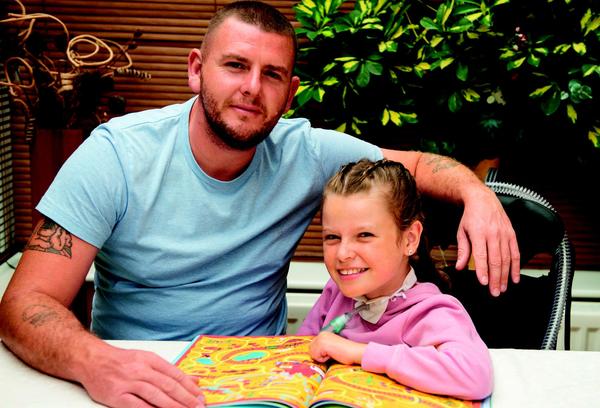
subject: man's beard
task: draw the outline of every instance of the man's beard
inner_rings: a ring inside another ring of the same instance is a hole
[[[252,149],[268,137],[270,133],[277,123],[281,115],[278,115],[271,120],[263,124],[261,128],[254,132],[245,134],[238,130],[232,128],[224,121],[217,107],[217,103],[210,93],[202,86],[199,97],[202,105],[206,121],[214,138],[224,146],[234,150],[244,151]]]

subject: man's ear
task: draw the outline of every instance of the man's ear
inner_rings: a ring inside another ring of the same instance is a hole
[[[298,76],[292,76],[291,80],[289,93],[285,111],[283,112],[287,112],[291,107],[293,100],[298,89],[300,84],[300,80]]]
[[[201,75],[200,75],[202,64],[202,53],[199,49],[195,48],[190,51],[188,58],[188,84],[191,90],[195,94],[199,94],[201,86]]]

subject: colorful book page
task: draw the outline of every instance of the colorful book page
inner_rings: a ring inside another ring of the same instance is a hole
[[[175,363],[185,373],[195,376],[209,406],[270,406],[307,407],[323,378],[325,366],[314,362],[307,351],[311,337],[300,336],[260,337],[237,337],[199,336]]]
[[[325,377],[319,388],[311,406],[313,408],[326,406],[337,405],[359,408],[367,407],[372,408],[399,408],[403,407],[418,408],[478,408],[482,406],[480,402],[472,401],[467,401],[441,396],[423,393],[402,385],[384,375],[374,374],[363,370],[358,366],[335,364],[328,369]]]
[[[280,407],[299,408],[340,407],[363,408],[490,408],[491,398],[481,401],[467,401],[420,392],[400,384],[384,375],[367,372],[356,366],[333,364],[329,367],[312,361],[309,352],[310,336],[274,336],[252,337],[198,336],[177,360],[176,364],[183,372],[195,376],[209,407]]]

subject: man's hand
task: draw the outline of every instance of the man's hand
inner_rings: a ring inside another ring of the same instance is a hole
[[[479,282],[484,285],[488,283],[490,292],[493,296],[497,296],[506,290],[509,273],[514,283],[518,283],[520,278],[520,254],[515,234],[510,221],[494,192],[490,190],[465,203],[464,211],[457,234],[458,254],[456,267],[459,271],[467,266],[471,253],[474,260],[476,272]]]
[[[82,369],[85,380],[81,381],[92,399],[103,404],[113,407],[204,407],[204,399],[198,386],[192,377],[186,375],[177,368],[153,353],[139,350],[125,350],[110,346],[102,349],[102,354],[94,356],[88,367]]]
[[[458,254],[456,268],[460,270],[465,268],[472,252],[477,276],[481,284],[489,284],[490,293],[495,296],[506,290],[509,273],[516,284],[519,280],[520,268],[520,255],[514,230],[501,204],[493,191],[483,184],[472,171],[455,160],[444,156],[428,153],[381,149],[385,158],[401,162],[413,174],[422,193],[446,201],[464,204],[464,211],[457,234]]]
[[[330,332],[321,332],[312,340],[309,349],[310,354],[313,359],[319,362],[324,362],[331,358],[343,364],[361,364],[366,344],[354,342],[337,335]]]

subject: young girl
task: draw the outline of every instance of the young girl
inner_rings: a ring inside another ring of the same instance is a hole
[[[423,230],[420,197],[413,178],[401,164],[385,160],[374,162],[364,160],[344,166],[325,186],[322,209],[324,261],[331,277],[318,301],[310,311],[298,332],[302,335],[317,335],[310,345],[311,356],[321,363],[331,358],[345,364],[360,364],[364,370],[386,374],[400,383],[425,392],[446,395],[464,399],[482,399],[491,394],[493,384],[491,360],[486,346],[480,338],[468,314],[458,300],[442,293],[433,283],[423,282],[424,274],[435,270],[414,270],[412,266]],[[341,327],[331,320],[349,312],[354,313],[339,335],[335,334]],[[430,256],[421,249],[418,257]]]

